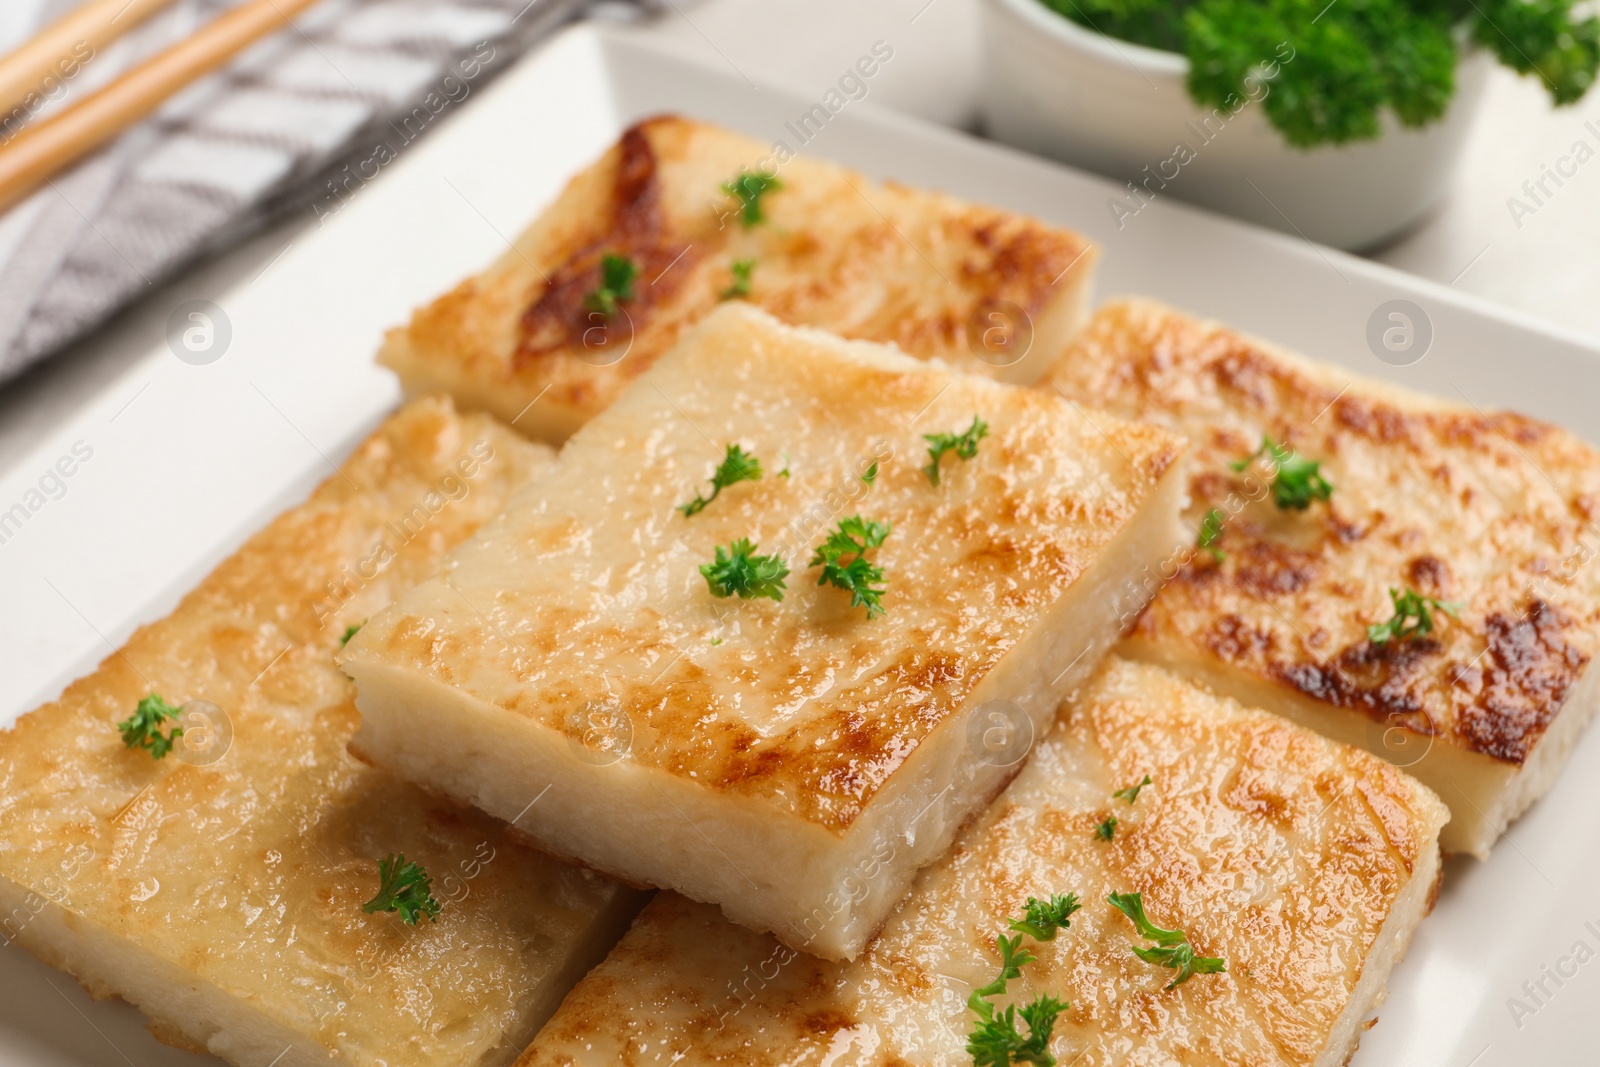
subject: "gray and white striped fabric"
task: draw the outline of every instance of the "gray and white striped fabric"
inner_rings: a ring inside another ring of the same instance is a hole
[[[77,337],[195,257],[237,238],[292,203],[319,212],[333,209],[350,184],[344,170],[386,150],[397,153],[426,131],[438,116],[476,91],[539,37],[582,7],[585,0],[321,0],[290,29],[258,44],[223,71],[188,88],[150,119],[0,217],[0,382]],[[143,58],[181,39],[241,0],[181,0],[73,70],[63,83],[42,86],[36,108],[0,117],[0,144],[23,125],[84,96]],[[40,25],[64,14],[77,0],[43,0]]]

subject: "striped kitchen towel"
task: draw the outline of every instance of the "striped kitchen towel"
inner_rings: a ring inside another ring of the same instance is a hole
[[[79,336],[197,256],[237,239],[292,204],[321,214],[336,209],[341,194],[328,179],[348,161],[384,151],[397,153],[513,61],[538,38],[576,13],[585,0],[322,0],[287,30],[257,44],[222,71],[186,89],[158,113],[0,217],[0,382]],[[180,0],[98,54],[83,45],[13,114],[0,117],[0,145],[25,126],[93,90],[143,58],[195,32],[203,23],[242,0]],[[38,26],[64,15],[78,0],[41,0]]]

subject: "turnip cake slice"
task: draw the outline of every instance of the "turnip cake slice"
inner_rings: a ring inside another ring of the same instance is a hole
[[[396,371],[409,391],[448,391],[461,404],[493,412],[531,436],[557,443],[611,402],[689,327],[726,299],[744,300],[791,324],[820,327],[845,337],[893,343],[908,353],[1019,383],[1034,382],[1083,320],[1096,252],[1083,236],[1036,220],[894,183],[879,184],[829,162],[780,150],[705,123],[664,115],[630,126],[611,149],[580,174],[495,264],[414,313],[409,325],[390,331],[378,359]]]
[[[334,654],[347,631],[419,579],[552,456],[484,416],[457,417],[448,402],[420,399],[387,421],[309,501],[281,516],[220,566],[165,619],[142,628],[92,674],[0,735],[0,894],[4,936],[75,976],[95,997],[121,996],[144,1011],[157,1038],[247,1067],[342,1064],[493,1065],[513,1059],[580,975],[612,945],[640,900],[635,892],[532,851],[496,820],[451,806],[352,758],[345,749],[358,721],[351,682],[335,667]],[[384,912],[380,864],[403,854],[391,901],[425,908]],[[430,921],[409,863],[425,870],[438,916]],[[152,694],[184,708],[176,720],[161,716]],[[118,732],[143,706],[148,729]]]
[[[542,846],[628,881],[674,888],[819,956],[853,956],[904,892],[914,871],[942,853],[957,828],[1011,778],[1058,703],[1118,637],[1120,583],[1175,546],[1180,439],[1137,424],[1089,420],[1058,398],[921,363],[885,347],[784,326],[757,310],[732,305],[716,313],[566,445],[554,468],[452,555],[438,577],[405,595],[353,639],[341,661],[359,685],[360,751],[414,781],[508,819],[549,788],[518,826]]]
[[[1019,776],[941,861],[925,870],[880,937],[853,964],[812,960],[674,894],[657,895],[608,958],[577,986],[519,1063],[519,1067],[606,1067],[831,1064],[872,1067],[972,1064],[966,1047],[980,1020],[967,1001],[1001,970],[996,935],[1017,936],[1009,922],[1026,918],[1028,901],[1077,894],[1064,928],[1020,932],[1018,947],[1037,957],[987,1003],[1022,1007],[1045,995],[1067,1002],[1040,1042],[1061,1066],[1338,1067],[1347,1061],[1432,898],[1439,867],[1437,837],[1447,812],[1432,792],[1383,760],[1194,687],[1161,669],[1112,657]],[[1179,959],[1147,961],[1133,954],[1152,943],[1108,897],[1136,892],[1143,915],[1194,961],[1186,978]],[[1017,1036],[1031,1038],[1029,1025],[1015,1018]]]
[[[1386,755],[1435,789],[1453,811],[1443,847],[1483,857],[1512,820],[1549,789],[1600,697],[1591,663],[1600,640],[1600,569],[1593,566],[1600,498],[1600,454],[1568,433],[1530,418],[1422,396],[1291,355],[1227,329],[1142,301],[1107,306],[1063,357],[1048,385],[1080,402],[1175,428],[1194,442],[1187,521],[1205,543],[1159,594],[1129,642],[1127,653],[1178,668],[1245,702],[1279,712],[1326,735]]]

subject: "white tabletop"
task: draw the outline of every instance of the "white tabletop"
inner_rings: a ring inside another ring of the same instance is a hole
[[[1600,332],[1600,145],[1600,92],[1573,107],[1555,111],[1537,84],[1500,69],[1492,78],[1484,108],[1449,198],[1423,226],[1375,255],[1384,262],[1592,336]],[[976,0],[659,0],[663,15],[637,31],[668,42],[705,62],[737,71],[754,84],[773,83],[819,97],[878,40],[888,43],[895,56],[870,83],[871,102],[949,125],[973,129],[980,66]],[[0,390],[0,472],[20,459],[40,430],[85,401],[121,366],[156,343],[175,292],[185,299],[210,296],[262,271],[314,220],[296,218],[192,270],[118,316],[102,330]],[[1507,202],[1582,141],[1597,155],[1519,225]],[[22,0],[0,15],[0,40],[15,32],[8,21],[40,0]]]

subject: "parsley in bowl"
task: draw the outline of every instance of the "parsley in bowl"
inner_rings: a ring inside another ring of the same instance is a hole
[[[1569,0],[1080,0],[985,0],[984,115],[987,131],[996,139],[1098,171],[1122,182],[1122,192],[1107,199],[1107,220],[1118,230],[1149,222],[1144,208],[1161,199],[1185,200],[1339,247],[1359,250],[1391,238],[1424,216],[1441,198],[1473,118],[1484,79],[1496,60],[1542,81],[1556,104],[1575,102],[1590,88],[1600,61],[1600,19],[1578,16]]]

